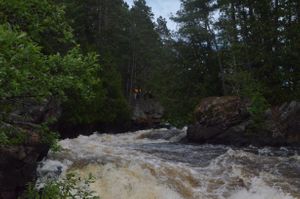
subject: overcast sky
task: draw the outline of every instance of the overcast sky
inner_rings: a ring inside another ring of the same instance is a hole
[[[171,15],[171,13],[174,14],[180,9],[180,0],[146,0],[147,4],[152,8],[152,12],[155,14],[155,18],[157,18],[160,16],[162,16],[168,20],[168,26],[171,30],[175,30],[176,28],[176,24],[172,21],[169,19]],[[133,0],[125,0],[130,6],[133,4]]]

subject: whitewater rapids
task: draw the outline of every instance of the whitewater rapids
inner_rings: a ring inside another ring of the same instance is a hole
[[[257,148],[253,147],[239,148],[217,145],[188,145],[177,142],[185,137],[186,129],[180,130],[174,129],[170,130],[166,129],[154,129],[115,135],[103,134],[94,134],[90,136],[80,136],[75,139],[68,139],[60,141],[62,151],[58,153],[49,152],[47,158],[41,162],[37,171],[38,175],[38,185],[42,186],[45,181],[50,178],[54,179],[63,177],[66,173],[71,171],[82,177],[87,177],[90,173],[95,177],[95,181],[90,187],[103,199],[300,199],[300,148]]]

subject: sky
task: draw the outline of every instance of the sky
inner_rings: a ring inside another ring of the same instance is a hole
[[[157,18],[160,16],[162,16],[167,19],[169,29],[174,30],[176,30],[176,23],[175,23],[169,19],[172,13],[173,14],[175,15],[176,13],[180,8],[180,0],[146,0],[147,4],[152,8],[152,12],[155,14],[155,18]],[[125,0],[130,6],[133,4],[133,0]]]

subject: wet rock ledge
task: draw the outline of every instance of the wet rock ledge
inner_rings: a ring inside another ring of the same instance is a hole
[[[13,133],[20,133],[24,134],[25,140],[18,144],[0,145],[0,199],[15,199],[20,197],[29,182],[34,182],[36,175],[36,171],[37,163],[48,154],[49,146],[43,142],[39,132],[39,125],[52,118],[58,118],[61,112],[59,104],[55,99],[44,99],[42,102],[30,99],[27,99],[21,102],[22,106],[15,106],[15,110],[10,113],[7,118],[8,123],[4,127],[4,123],[1,123],[0,130],[7,128],[12,129],[17,129],[21,130]]]
[[[300,102],[294,101],[282,105],[277,107],[273,107],[265,111],[263,125],[256,127],[254,122],[251,117],[249,111],[250,103],[248,101],[236,96],[225,96],[223,97],[211,97],[202,100],[195,110],[195,123],[188,128],[187,135],[187,139],[191,142],[203,144],[203,143],[232,145],[241,146],[253,145],[256,146],[300,146]]]
[[[38,134],[31,133],[30,137],[24,144],[16,146],[0,147],[0,199],[15,199],[21,195],[26,188],[27,183],[33,181],[36,176],[36,172],[37,162],[42,160],[42,159],[47,153],[49,148],[44,144],[40,141]]]

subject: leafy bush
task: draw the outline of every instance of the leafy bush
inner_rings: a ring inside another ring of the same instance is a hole
[[[64,56],[57,54],[49,56],[46,56],[41,53],[41,48],[29,39],[26,33],[15,31],[7,26],[0,25],[0,62],[1,66],[0,71],[0,99],[8,101],[14,98],[34,97],[40,99],[51,96],[57,96],[61,98],[66,97],[65,92],[69,89],[73,89],[85,98],[88,99],[94,97],[94,87],[98,85],[100,80],[96,73],[101,69],[98,64],[97,55],[92,53],[93,54],[84,55],[80,54],[80,51],[77,47],[70,51]]]
[[[264,114],[266,110],[269,106],[269,104],[263,94],[264,89],[262,85],[259,81],[255,80],[249,72],[245,71],[238,71],[228,76],[227,77],[227,81],[231,87],[231,92],[236,95],[246,98],[250,99],[251,103],[251,104],[248,110],[253,120],[256,127],[261,127],[263,123],[264,119]]]
[[[17,120],[23,121],[31,121],[30,116],[27,112],[30,111],[23,108],[25,103],[38,104],[46,99],[54,98],[62,102],[68,100],[69,95],[65,94],[71,89],[82,99],[87,101],[95,98],[95,89],[100,83],[100,79],[97,74],[101,68],[98,62],[97,55],[93,53],[85,55],[80,54],[80,50],[76,47],[70,51],[64,56],[57,54],[48,56],[43,54],[40,47],[28,37],[26,33],[17,31],[7,25],[0,25],[0,106],[1,110],[0,117],[0,126],[1,134],[0,145],[18,144],[22,143],[24,136],[24,129],[16,124],[16,116],[11,120],[11,114],[15,112],[26,112],[17,116]],[[37,124],[30,124],[35,131],[39,132],[46,138],[41,138],[50,144],[54,144],[58,136],[46,129],[42,122]]]
[[[121,78],[113,65],[108,63],[105,71],[100,65],[97,53],[82,52],[79,46],[75,43],[71,28],[65,16],[64,6],[51,0],[0,0],[0,7],[0,120],[0,145],[20,144],[25,140],[19,139],[24,135],[23,128],[15,124],[16,120],[21,120],[22,123],[31,123],[30,107],[25,109],[23,104],[38,105],[50,99],[56,100],[58,106],[63,105],[62,120],[77,124],[87,124],[103,122],[112,122],[129,119],[129,110],[127,102],[122,93],[122,87]],[[48,129],[47,121],[39,121],[31,130],[26,127],[25,131],[39,132],[46,144],[50,144],[56,148],[57,135]],[[13,112],[14,118],[10,117]]]
[[[94,178],[90,175],[87,179],[82,179],[78,177],[77,177],[72,173],[68,173],[64,179],[57,181],[50,181],[42,188],[44,189],[38,190],[36,187],[31,184],[29,184],[27,190],[24,195],[23,199],[101,199],[98,197],[97,195],[96,197],[94,192],[90,190],[90,184],[94,182]]]
[[[79,95],[79,93],[73,89],[69,89],[67,93],[68,100],[63,103],[63,114],[60,122],[64,124],[73,125],[88,125],[101,124],[116,125],[120,123],[125,123],[129,121],[130,117],[130,113],[129,106],[122,92],[122,87],[121,78],[120,74],[116,71],[114,63],[106,61],[101,64],[102,68],[97,73],[98,76],[100,76],[102,81],[94,87],[94,98],[86,99]],[[77,102],[81,102],[80,104]]]
[[[16,128],[12,126],[6,126],[1,125],[0,128],[0,146],[17,145],[24,143],[26,141],[27,135],[23,129]]]
[[[59,52],[66,52],[67,48],[73,41],[72,29],[68,24],[65,18],[65,14],[64,7],[58,5],[48,0],[28,0],[24,1],[20,0],[0,0],[0,24],[9,24],[18,29],[18,31],[26,32],[32,40],[38,43],[43,48],[43,52],[45,52],[48,54]]]
[[[252,96],[251,97],[251,102],[252,102],[250,107],[248,110],[250,113],[253,120],[256,125],[260,126],[263,124],[265,111],[266,111],[269,106],[268,102],[266,100],[260,93],[257,93]]]

